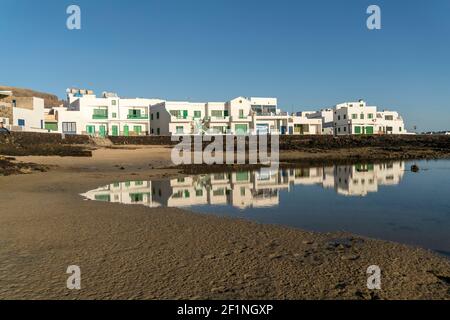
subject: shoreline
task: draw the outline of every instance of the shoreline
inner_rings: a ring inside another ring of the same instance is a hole
[[[267,225],[241,219],[221,217],[174,208],[151,208],[83,200],[79,194],[112,181],[164,178],[184,174],[177,168],[167,168],[170,160],[170,149],[155,146],[135,149],[94,149],[92,158],[42,157],[17,157],[18,161],[45,164],[51,168],[48,172],[0,177],[0,200],[4,205],[0,218],[0,241],[3,245],[1,249],[0,298],[19,299],[295,299],[450,299],[450,260],[429,250],[340,232],[320,233],[276,225]],[[82,289],[78,293],[65,289],[65,267],[73,264],[80,265],[83,276]],[[367,266],[379,264],[383,272],[382,291],[371,291],[366,288]]]

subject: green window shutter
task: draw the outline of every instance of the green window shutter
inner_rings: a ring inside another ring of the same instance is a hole
[[[123,129],[124,133],[124,136],[129,136],[129,126],[127,125],[125,125]]]
[[[118,136],[118,127],[117,125],[113,125],[112,128],[112,135],[114,136]]]
[[[369,135],[372,135],[374,131],[372,126],[367,126],[365,129],[365,133]]]
[[[201,118],[201,111],[194,111],[194,118]]]
[[[250,174],[246,171],[244,172],[240,172],[236,173],[236,180],[239,181],[248,181],[249,175]]]
[[[357,134],[361,134],[361,127],[359,126],[355,126],[354,129],[354,133]]]
[[[188,111],[187,110],[183,110],[183,118],[186,119],[188,115]]]

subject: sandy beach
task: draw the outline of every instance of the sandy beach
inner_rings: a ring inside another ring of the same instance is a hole
[[[92,157],[66,157],[48,156],[16,157],[17,161],[41,164],[49,167],[49,171],[0,177],[0,299],[450,299],[450,260],[429,251],[400,244],[341,233],[314,233],[286,227],[259,224],[241,219],[222,218],[173,208],[151,208],[82,200],[81,193],[115,181],[143,180],[179,174],[178,169],[170,169],[170,148],[163,146],[128,146],[113,148],[100,148],[94,151]],[[82,276],[82,290],[68,290],[66,286],[68,265],[80,265]],[[382,271],[382,290],[367,290],[367,267],[371,265],[379,265]]]

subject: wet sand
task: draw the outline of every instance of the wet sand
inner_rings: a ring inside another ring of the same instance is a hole
[[[286,227],[259,224],[248,221],[195,213],[175,208],[152,208],[82,200],[79,194],[114,181],[141,180],[177,174],[178,170],[170,168],[170,148],[156,146],[95,150],[92,158],[54,157],[17,157],[21,161],[42,164],[50,167],[50,171],[10,176],[0,178],[0,299],[287,299],[450,299],[450,261],[424,249],[342,233],[314,233]],[[66,289],[66,270],[69,265],[80,265],[82,276],[81,290],[73,291]],[[367,290],[367,267],[371,265],[379,265],[382,271],[382,290]]]

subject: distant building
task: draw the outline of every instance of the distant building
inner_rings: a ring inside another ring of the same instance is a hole
[[[355,102],[348,102],[339,104],[334,107],[333,121],[334,123],[334,135],[362,135],[385,134],[406,134],[405,126],[402,118],[396,111],[377,111],[377,106],[368,106],[365,101],[361,100]]]
[[[276,98],[253,98],[238,97],[226,102],[209,102],[195,103],[183,101],[164,101],[151,107],[151,134],[162,135],[207,133],[211,134],[321,134],[321,120],[307,118],[303,116],[291,115],[278,109]]]
[[[12,131],[44,131],[44,100],[36,97],[16,97],[12,91],[0,91],[0,121],[3,122],[4,126],[8,128]]]
[[[310,119],[321,119],[322,123],[322,134],[329,135],[333,135],[334,133],[334,121],[333,123],[334,115],[334,109],[328,108],[326,109],[322,109],[322,110],[309,113],[306,116]]]
[[[115,93],[104,92],[101,97],[97,97],[92,90],[78,89],[67,89],[67,100],[64,106],[52,109],[49,113],[46,123],[47,127],[54,131],[66,134],[84,134],[103,137],[108,136],[132,136],[145,135],[149,134],[150,129],[149,110],[151,105],[162,102],[158,99],[142,99],[140,98],[128,99],[121,98]]]

